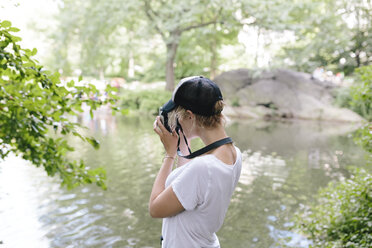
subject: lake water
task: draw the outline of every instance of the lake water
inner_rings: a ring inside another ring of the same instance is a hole
[[[87,132],[100,139],[101,147],[98,151],[74,138],[70,138],[70,142],[76,147],[76,151],[69,155],[73,159],[83,159],[92,167],[103,166],[107,169],[108,182],[108,190],[104,191],[94,185],[82,186],[70,191],[60,187],[58,178],[49,178],[43,170],[29,165],[25,161],[11,156],[0,164],[0,248],[49,247],[159,247],[159,237],[161,233],[161,220],[151,218],[147,210],[150,191],[156,174],[161,164],[163,149],[157,136],[152,130],[153,118],[124,117],[117,118],[106,116],[93,120],[84,115],[80,120],[90,128]],[[227,127],[227,131],[241,150],[244,157],[241,178],[231,203],[223,226],[218,234],[222,247],[264,247],[282,247],[284,240],[288,247],[307,247],[312,242],[288,229],[292,226],[291,217],[300,205],[310,200],[320,187],[326,186],[328,182],[349,176],[348,165],[364,167],[366,154],[353,142],[350,133],[355,126],[337,123],[323,123],[304,121],[289,122],[239,121],[230,123]],[[200,142],[193,142],[194,149],[201,146]]]

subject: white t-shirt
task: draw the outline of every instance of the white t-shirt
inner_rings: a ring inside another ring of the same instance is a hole
[[[193,248],[202,247],[215,248],[220,247],[219,241],[215,233],[219,230],[223,223],[231,198],[240,176],[242,162],[240,149],[236,147],[237,157],[234,165],[225,164],[214,155],[210,154],[195,158],[186,164],[172,171],[168,177],[165,186],[172,185],[173,190],[185,210],[177,215],[163,219],[162,233],[163,239],[162,248]]]

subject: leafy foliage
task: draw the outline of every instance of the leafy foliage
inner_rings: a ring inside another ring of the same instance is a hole
[[[209,1],[201,0],[175,1],[145,0],[141,1],[129,0],[59,0],[59,11],[56,16],[57,26],[52,32],[53,44],[53,57],[48,65],[56,69],[63,69],[64,75],[70,75],[73,69],[80,68],[84,75],[102,76],[107,75],[125,77],[128,82],[132,79],[145,81],[171,79],[172,69],[176,79],[182,76],[210,72],[212,79],[217,72],[219,67],[227,62],[236,66],[257,64],[258,58],[267,55],[258,53],[254,56],[242,53],[239,48],[245,42],[238,39],[238,34],[252,28],[258,30],[257,42],[267,47],[271,54],[267,66],[289,66],[301,71],[311,72],[320,65],[334,71],[344,71],[347,76],[358,67],[371,64],[372,54],[371,45],[372,35],[371,3],[363,0],[303,0],[299,1],[219,0]],[[237,63],[235,56],[221,56],[225,44],[233,46],[240,59]],[[287,41],[277,43],[274,36]],[[254,39],[254,34],[248,38]],[[164,72],[167,67],[169,73]]]
[[[365,123],[362,127],[358,129],[354,135],[354,138],[355,142],[365,149],[367,151],[372,154],[372,127],[371,123]]]
[[[320,190],[313,203],[300,209],[295,215],[294,219],[295,225],[293,228],[301,231],[312,239],[315,247],[369,247],[372,242],[372,235],[370,231],[372,227],[372,175],[368,172],[361,169],[353,168],[352,176],[348,180],[340,182],[332,182],[325,188]],[[372,66],[359,68],[357,71],[360,82],[351,87],[350,92],[343,97],[347,100],[347,106],[353,107],[355,110],[362,109],[363,111],[359,113],[370,120],[371,106],[372,101],[371,94]],[[354,133],[354,140],[372,155],[372,127],[370,122],[366,122],[363,126]],[[366,161],[367,165],[371,165],[371,156],[367,157]]]
[[[294,31],[296,38],[296,42],[288,45],[284,49],[281,58],[291,59],[292,64],[297,70],[311,72],[317,67],[322,66],[334,71],[344,71],[347,75],[352,73],[354,69],[371,63],[372,53],[371,46],[372,38],[371,34],[372,28],[371,4],[367,1],[361,0],[350,1],[346,0],[303,0],[292,6],[286,21],[288,29]],[[340,63],[341,59],[344,62]]]
[[[84,75],[91,75],[97,77],[106,74],[123,77],[127,73],[129,60],[137,57],[141,52],[142,44],[137,43],[138,39],[133,38],[140,33],[145,40],[146,35],[142,30],[145,26],[137,10],[140,2],[136,1],[94,0],[62,0],[59,5],[59,10],[55,17],[58,25],[54,31],[50,34],[51,38],[55,41],[52,54],[53,56],[51,65],[55,69],[63,69],[64,75],[70,75],[72,67],[82,69]],[[74,62],[71,58],[75,58]]]
[[[132,91],[126,91],[121,95],[121,99],[122,99],[120,104],[123,108],[131,110],[140,113],[157,115],[160,107],[165,103],[171,98],[171,92],[166,91],[158,89],[159,90],[154,90]]]
[[[355,81],[351,87],[347,88],[341,88],[337,90],[336,95],[335,104],[341,107],[348,108],[359,114],[367,120],[372,122],[372,65],[359,68],[355,69]]]
[[[298,212],[295,217],[296,224],[293,228],[299,229],[313,239],[315,247],[369,247],[372,242],[372,235],[370,231],[372,226],[372,176],[365,171],[355,169],[354,174],[351,178],[343,182],[331,183],[325,188],[320,191],[315,202],[310,205],[310,207],[305,207]]]
[[[214,71],[218,66],[216,54],[223,43],[232,43],[227,37],[233,37],[235,41],[239,30],[236,26],[233,12],[241,5],[239,1],[224,0],[212,1],[199,0],[185,1],[127,1],[105,0],[63,0],[60,5],[59,12],[56,16],[59,30],[54,30],[52,37],[55,41],[54,58],[60,60],[50,64],[58,65],[55,69],[62,68],[67,74],[71,73],[71,67],[77,67],[83,70],[83,74],[98,76],[98,72],[128,78],[134,78],[138,80],[153,80],[164,79],[166,64],[172,56],[171,65],[177,64],[178,69],[176,77],[183,75],[199,74],[200,68],[212,66]],[[187,33],[197,29],[201,32],[191,32],[197,36],[192,42],[188,42],[189,37]],[[182,54],[191,54],[187,57],[181,56],[175,57],[178,47],[182,49]],[[80,53],[73,65],[71,53]],[[130,75],[129,71],[135,68],[135,75]],[[198,44],[198,50],[194,51],[195,40]],[[189,68],[183,70],[184,65]],[[172,43],[172,51],[169,50]]]
[[[308,206],[302,207],[295,215],[294,219],[295,225],[293,228],[299,230],[310,237],[313,241],[315,247],[369,247],[372,242],[372,236],[370,232],[372,225],[372,175],[364,170],[353,168],[353,174],[350,179],[342,182],[332,182],[325,188],[320,190],[313,203]],[[338,93],[338,104],[344,107],[348,107],[357,112],[370,121],[371,121],[372,87],[372,66],[366,66],[356,69],[356,75],[357,79],[353,86]],[[371,154],[366,157],[367,166],[371,165],[372,143],[372,129],[371,122],[366,123],[354,133],[354,141]]]
[[[71,134],[77,136],[83,140],[89,142],[94,148],[99,149],[99,142],[92,137],[85,137],[79,133],[78,128],[83,128],[80,124],[69,121],[68,117],[82,112],[82,104],[88,105],[92,116],[95,109],[104,104],[111,104],[114,111],[120,110],[113,105],[117,102],[116,89],[109,86],[105,89],[109,97],[104,101],[96,101],[88,99],[93,95],[100,94],[94,85],[82,86],[76,86],[74,81],[68,82],[66,88],[59,79],[59,74],[47,71],[32,58],[38,50],[22,49],[18,43],[22,39],[10,33],[20,31],[11,25],[10,21],[1,21],[0,26],[0,151],[0,156],[3,160],[11,152],[17,155],[21,155],[23,159],[31,161],[35,166],[43,166],[49,176],[59,175],[62,180],[62,184],[72,188],[83,183],[95,183],[103,188],[107,187],[104,182],[106,175],[103,168],[90,169],[81,161],[68,161],[65,156],[67,152],[74,150],[60,134],[64,135]],[[55,134],[50,134],[54,130]]]
[[[334,104],[335,105],[342,108],[347,108],[352,109],[351,104],[352,99],[351,96],[350,91],[350,87],[339,87],[341,88],[336,88],[334,91],[335,95]]]
[[[358,113],[362,116],[366,118],[367,120],[372,121],[372,65],[368,66],[362,67],[356,70],[358,77],[358,81],[351,88],[351,97],[352,99],[350,104],[354,111]]]
[[[222,58],[219,57],[218,50],[223,45],[232,44],[236,41],[239,29],[235,26],[230,25],[229,29],[226,28],[227,24],[222,25],[218,23],[208,28],[190,30],[182,35],[183,39],[180,41],[175,60],[176,64],[175,73],[175,78],[180,79],[192,75],[203,75],[212,78],[216,76],[217,68],[221,63]]]

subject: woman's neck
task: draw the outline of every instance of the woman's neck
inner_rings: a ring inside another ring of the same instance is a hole
[[[212,129],[200,128],[198,131],[198,135],[202,141],[205,145],[208,145],[215,142],[219,140],[227,137],[227,135],[222,125],[218,125],[218,127]]]

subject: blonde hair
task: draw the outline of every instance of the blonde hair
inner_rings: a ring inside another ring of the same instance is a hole
[[[208,116],[199,115],[194,113],[196,120],[196,124],[200,127],[208,129],[211,129],[216,127],[221,124],[225,124],[226,119],[222,112],[223,109],[225,104],[224,104],[223,100],[220,100],[215,103],[215,105],[213,109],[214,115]],[[177,119],[184,119],[188,116],[187,109],[186,109],[181,106],[177,106],[176,109],[170,112],[168,117],[169,121],[168,123],[172,130],[174,130],[177,125]]]

